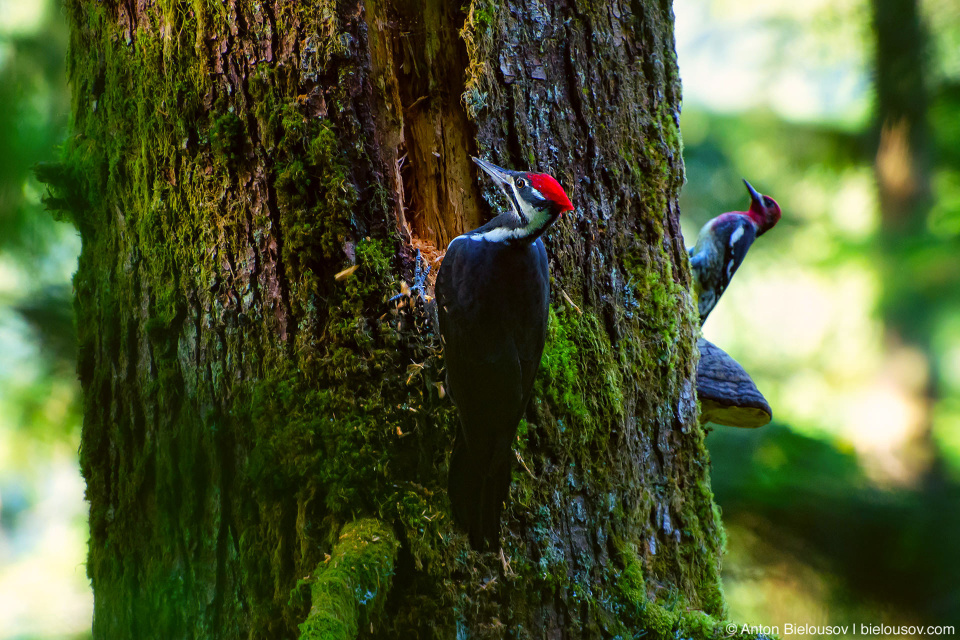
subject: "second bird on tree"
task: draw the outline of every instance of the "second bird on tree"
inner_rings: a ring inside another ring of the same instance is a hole
[[[548,260],[541,236],[572,204],[559,183],[549,175],[506,170],[479,159],[473,158],[505,194],[511,207],[483,226],[455,238],[448,247],[438,275],[436,294],[448,390],[460,414],[460,424],[450,461],[449,494],[456,523],[467,532],[472,546],[478,550],[499,549],[500,520],[503,503],[508,498],[516,430],[531,396],[546,337],[550,293]]]
[[[752,200],[748,211],[737,211],[724,213],[708,221],[700,231],[696,245],[688,250],[691,264],[694,288],[697,298],[701,326],[724,292],[755,239],[776,225],[781,216],[780,206],[773,199],[757,192],[748,182],[743,180]]]

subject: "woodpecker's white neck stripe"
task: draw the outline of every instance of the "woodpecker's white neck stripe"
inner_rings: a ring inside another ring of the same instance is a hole
[[[530,234],[525,228],[509,229],[500,227],[483,233],[470,233],[458,236],[451,241],[448,247],[453,245],[453,243],[459,240],[468,240],[478,242],[482,241],[493,242],[504,242],[521,239]]]
[[[736,243],[744,234],[744,230],[743,226],[740,226],[735,229],[735,231],[731,234],[729,244],[732,248]]]
[[[513,228],[505,227],[497,227],[481,233],[471,232],[457,237],[451,243],[463,238],[475,241],[501,242],[518,241],[528,237],[538,237],[552,221],[554,216],[546,210],[538,210],[532,207],[527,207],[528,218],[517,217],[527,222],[525,226]]]
[[[475,241],[504,242],[511,240],[519,240],[531,233],[525,228],[510,229],[501,227],[483,233],[475,234],[469,234],[465,236],[469,239]]]

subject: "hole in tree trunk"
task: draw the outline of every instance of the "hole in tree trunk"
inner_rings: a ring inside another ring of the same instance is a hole
[[[475,153],[475,127],[468,118],[461,100],[465,87],[465,76],[469,61],[465,45],[459,34],[467,17],[458,4],[437,0],[412,0],[396,4],[397,14],[389,22],[390,28],[388,48],[390,57],[385,66],[393,75],[393,105],[402,127],[397,143],[398,200],[402,200],[402,228],[414,250],[419,249],[424,259],[432,266],[431,285],[447,245],[456,236],[483,223],[479,202],[481,197],[471,156]]]

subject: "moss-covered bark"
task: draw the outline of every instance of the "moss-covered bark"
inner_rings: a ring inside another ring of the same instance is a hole
[[[386,601],[363,614],[359,635],[389,638],[710,637],[724,612],[718,573],[723,536],[712,498],[694,391],[696,326],[675,203],[682,179],[678,120],[680,98],[669,2],[471,2],[462,8],[435,0],[163,2],[69,1],[74,123],[54,189],[83,232],[84,249],[75,282],[85,414],[81,458],[92,511],[89,563],[96,598],[94,630],[96,638],[296,637],[308,614],[330,605],[313,601],[328,553],[346,566],[359,561],[338,541],[344,526],[366,517],[400,542]],[[414,309],[387,315],[384,302],[412,272],[413,245],[439,244],[491,215],[493,194],[482,190],[467,157],[480,153],[503,165],[550,171],[563,183],[577,208],[546,237],[555,282],[548,342],[534,400],[516,446],[525,466],[516,471],[504,525],[505,572],[498,556],[474,553],[451,523],[444,478],[456,414],[442,394],[439,344]]]
[[[345,526],[333,551],[332,556],[328,556],[313,576],[312,589],[312,606],[307,618],[300,626],[300,640],[347,640],[357,637],[360,627],[382,612],[390,586],[398,544],[392,530],[371,517]]]

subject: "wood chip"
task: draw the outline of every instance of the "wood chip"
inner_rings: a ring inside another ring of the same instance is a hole
[[[577,311],[579,315],[583,314],[582,310],[574,303],[570,297],[565,291],[561,289],[561,294],[567,303],[569,304]]]
[[[336,282],[341,282],[347,279],[352,276],[357,269],[358,269],[359,265],[354,265],[337,273],[334,277]]]

